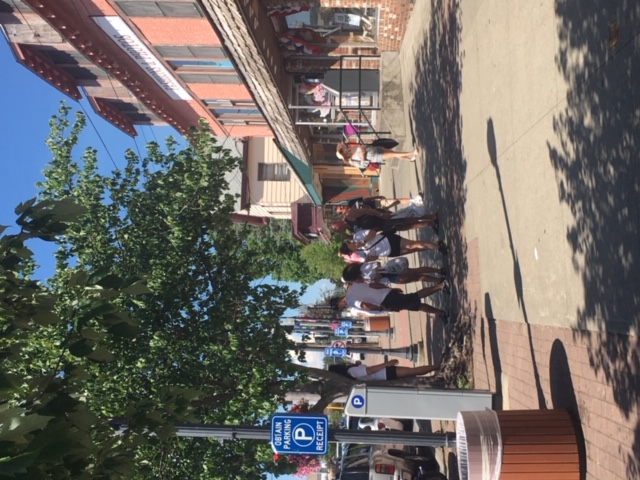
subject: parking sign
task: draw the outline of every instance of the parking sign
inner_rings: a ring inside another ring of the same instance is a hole
[[[334,330],[334,334],[337,336],[341,336],[344,337],[348,336],[349,329],[346,327],[338,327]]]
[[[279,414],[271,416],[271,435],[270,442],[275,453],[290,454],[301,454],[322,455],[326,453],[328,448],[328,417],[324,415]]]
[[[336,357],[342,357],[347,355],[347,348],[342,348],[328,347],[324,349],[325,356]]]

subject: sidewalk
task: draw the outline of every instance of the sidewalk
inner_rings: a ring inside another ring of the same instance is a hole
[[[441,227],[452,250],[446,261],[457,293],[450,309],[459,322],[468,321],[473,333],[473,376],[476,388],[495,390],[498,409],[571,408],[580,420],[586,451],[586,479],[640,479],[640,364],[637,336],[640,319],[640,87],[640,7],[601,0],[579,6],[560,1],[533,2],[424,0],[416,2],[400,53],[383,57],[382,82],[383,126],[390,127],[405,149],[417,144],[422,152],[418,170],[402,161],[384,167],[380,182],[381,194],[403,196],[423,190],[427,204],[440,213]],[[438,360],[450,332],[419,315],[411,314],[408,322],[396,317],[394,323],[406,325],[412,337],[422,339],[429,350],[425,364]],[[425,256],[412,262],[441,262],[437,256]],[[432,233],[424,231],[419,238],[432,239]]]

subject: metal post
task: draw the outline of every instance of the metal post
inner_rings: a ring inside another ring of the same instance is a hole
[[[351,430],[335,429],[329,429],[329,439],[330,443],[360,443],[381,445],[392,444],[402,444],[414,446],[439,447],[455,447],[455,434],[446,433],[438,434],[425,434],[418,432],[384,431]],[[185,424],[176,426],[177,431],[176,435],[183,437],[211,437],[221,439],[252,439],[270,441],[270,427],[228,426]]]
[[[448,433],[436,434],[424,434],[419,432],[355,430],[329,429],[328,440],[332,443],[359,443],[380,445],[393,444],[401,444],[415,446],[438,447],[455,447],[455,434]],[[245,426],[190,424],[175,424],[176,435],[181,437],[202,438],[215,438],[221,440],[244,440],[248,439],[270,441],[270,426]],[[115,420],[110,423],[117,430],[122,433],[127,429],[127,423],[121,420]]]

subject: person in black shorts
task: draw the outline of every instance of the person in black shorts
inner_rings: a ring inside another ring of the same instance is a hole
[[[352,365],[344,364],[329,365],[327,370],[351,378],[365,381],[370,380],[374,381],[383,380],[393,380],[401,378],[411,378],[431,373],[437,371],[441,365],[427,365],[415,367],[403,367],[397,366],[399,361],[395,359],[380,364],[368,366],[358,362]]]

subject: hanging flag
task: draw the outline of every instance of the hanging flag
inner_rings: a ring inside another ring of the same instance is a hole
[[[278,35],[278,37],[280,44],[289,50],[309,55],[321,55],[323,51],[323,47],[327,44],[327,39],[323,37],[312,29],[306,28],[299,28],[295,29],[290,29],[283,33]]]
[[[285,16],[298,13],[311,10],[309,5],[304,6],[284,5],[273,5],[267,6],[268,16]]]

